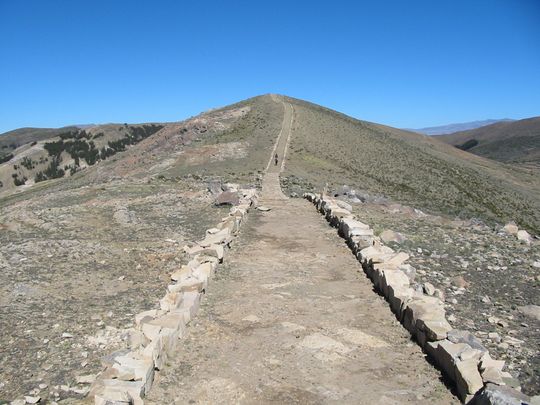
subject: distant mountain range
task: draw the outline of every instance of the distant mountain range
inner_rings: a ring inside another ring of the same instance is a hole
[[[409,130],[427,135],[439,135],[448,134],[460,131],[464,131],[474,129],[485,126],[500,122],[510,122],[514,120],[509,119],[491,119],[483,120],[461,123],[456,123],[439,126],[421,128],[417,129],[409,129]]]

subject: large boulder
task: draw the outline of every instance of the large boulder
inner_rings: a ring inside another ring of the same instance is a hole
[[[530,398],[526,395],[507,386],[496,385],[491,383],[487,383],[484,388],[470,403],[472,405],[521,405],[530,403]]]
[[[229,205],[234,206],[239,204],[240,200],[237,191],[224,191],[217,196],[215,204],[219,206],[224,205]]]

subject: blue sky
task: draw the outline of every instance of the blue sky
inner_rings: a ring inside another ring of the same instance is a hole
[[[0,132],[24,126],[47,127],[89,123],[165,121],[180,120],[205,110],[269,92],[291,95],[333,108],[358,118],[400,127],[419,127],[489,118],[521,118],[540,115],[540,0],[372,1],[166,1],[0,0]]]

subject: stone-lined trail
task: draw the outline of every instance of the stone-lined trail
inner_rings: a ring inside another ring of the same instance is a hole
[[[211,280],[199,314],[189,327],[188,332],[158,378],[145,402],[152,404],[215,403],[231,404],[292,403],[310,404],[331,403],[376,404],[446,404],[459,403],[440,380],[440,373],[426,361],[419,347],[410,340],[409,334],[395,319],[384,299],[374,292],[360,265],[343,242],[309,203],[301,199],[286,199],[279,186],[281,160],[277,166],[271,161],[264,179],[261,204],[271,209],[268,213],[253,210],[238,239],[230,251],[227,262]],[[284,158],[294,112],[291,105],[284,102],[283,128],[276,143],[276,153]]]

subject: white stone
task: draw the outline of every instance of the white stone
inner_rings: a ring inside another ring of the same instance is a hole
[[[529,246],[533,241],[534,240],[532,237],[527,231],[523,230],[519,230],[517,233],[517,239],[524,243],[528,244]]]

